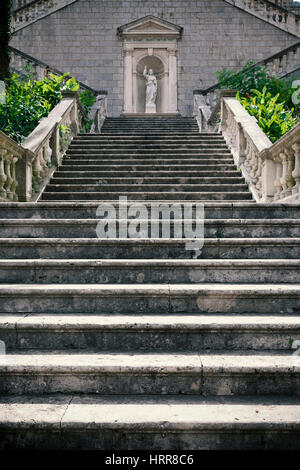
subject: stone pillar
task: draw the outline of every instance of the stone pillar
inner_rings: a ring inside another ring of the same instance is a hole
[[[177,113],[177,51],[174,49],[168,49],[169,57],[169,107],[168,112],[173,113]]]
[[[132,49],[127,48],[123,50],[124,56],[124,113],[132,113],[133,111],[133,85],[132,62]]]

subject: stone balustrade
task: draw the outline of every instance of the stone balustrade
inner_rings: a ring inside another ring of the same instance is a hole
[[[22,76],[26,76],[26,70],[29,68],[32,73],[35,80],[39,80],[43,79],[45,75],[45,70],[47,66],[49,71],[55,75],[60,76],[64,74],[64,72],[60,71],[53,67],[20,51],[17,49],[10,46],[9,49],[11,59],[10,60],[10,67],[12,71],[17,73]],[[89,90],[95,95],[104,94],[108,92],[104,91],[97,91],[85,84],[77,80],[77,83],[79,83],[79,90],[82,91]]]
[[[84,111],[79,101],[77,92],[63,91],[63,98],[49,114],[47,117],[43,118],[37,126],[21,145],[17,144],[4,133],[0,132],[0,200],[25,201],[36,200],[48,181],[55,168],[60,164],[65,151],[73,137],[79,132],[84,130],[83,122],[85,115]]]
[[[62,8],[75,2],[77,0],[42,0],[28,1],[24,0],[18,3],[18,8],[12,11],[11,24],[12,31],[13,33],[17,31],[54,12]]]
[[[297,125],[274,144],[269,139],[258,126],[255,118],[246,111],[235,97],[221,97],[221,120],[219,128],[232,152],[237,166],[242,172],[256,201],[265,203],[269,202],[300,201],[300,123]]]
[[[194,90],[194,115],[197,119],[199,125],[200,131],[212,131],[216,125],[217,112],[221,111],[216,108],[220,95],[224,96],[224,90],[219,88],[219,84],[216,84],[204,90]],[[285,49],[277,54],[273,55],[261,61],[254,65],[267,66],[271,74],[278,77],[288,75],[294,71],[300,69],[300,42],[297,43]],[[230,90],[226,90],[227,97]],[[248,70],[250,71],[253,66],[250,66]]]
[[[276,2],[276,3],[266,0],[224,0],[228,3],[236,7],[248,12],[257,17],[267,22],[276,26],[285,31],[298,37],[300,37],[300,18],[291,11],[284,8]]]

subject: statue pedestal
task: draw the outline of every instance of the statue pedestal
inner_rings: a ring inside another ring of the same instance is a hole
[[[146,104],[146,108],[145,112],[148,113],[156,113],[156,104]]]

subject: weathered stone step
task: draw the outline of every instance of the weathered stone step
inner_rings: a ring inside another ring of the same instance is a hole
[[[96,138],[96,137],[91,138],[92,134],[88,137],[74,137],[70,145],[83,145],[81,146],[90,145],[114,145],[118,146],[125,145],[125,146],[132,145],[161,145],[166,146],[167,144],[176,145],[195,145],[209,143],[215,143],[217,144],[226,142],[223,136],[213,137],[203,137],[200,133],[198,138],[198,136],[189,137],[189,139],[177,137],[172,136],[172,138],[161,138],[156,139],[142,138],[138,136],[134,137],[135,136],[125,138],[113,137],[102,135]]]
[[[49,218],[60,219],[91,218],[95,219],[99,202],[83,202],[75,205],[70,202],[43,202],[36,203],[0,202],[0,219],[17,218],[17,219],[34,218]],[[204,212],[205,218],[212,219],[258,219],[262,218],[269,219],[300,219],[300,205],[290,204],[259,204],[250,201],[233,203],[225,202],[208,202],[204,204]],[[172,208],[172,201],[166,202],[161,200],[154,203],[159,203],[160,210],[162,210],[161,219],[170,218],[170,208]],[[126,204],[114,201],[111,201],[118,215],[119,207],[124,208]],[[151,202],[145,202],[145,207],[151,212]],[[195,205],[198,201],[191,201],[193,204],[193,218],[195,215]],[[129,203],[134,205],[134,200]],[[141,201],[135,201],[139,204]],[[174,204],[178,204],[177,200]]]
[[[146,156],[150,158],[154,158],[162,156],[165,158],[173,158],[177,156],[182,158],[187,157],[203,156],[206,158],[210,155],[215,158],[215,156],[225,157],[231,154],[230,150],[222,145],[209,148],[206,147],[194,149],[156,149],[158,150],[150,149],[106,149],[102,148],[90,149],[86,147],[75,149],[71,148],[67,150],[66,157],[71,156],[77,157],[77,156],[86,158],[86,156],[103,156],[112,158],[120,156],[120,153],[125,158],[129,158],[132,156],[139,158],[138,156]]]
[[[128,169],[129,171],[137,169],[153,171],[169,168],[171,171],[181,169],[184,171],[191,168],[191,164],[194,170],[206,170],[204,169],[219,170],[236,169],[233,158],[219,159],[218,158],[212,159],[174,159],[166,160],[162,159],[158,160],[140,159],[116,159],[112,160],[100,158],[94,159],[73,159],[67,158],[63,160],[62,165],[58,168],[66,170],[74,168],[80,170],[85,168],[90,171],[106,169],[113,170],[114,168],[121,169]]]
[[[151,354],[110,353],[67,351],[69,353],[41,352],[37,350],[32,353],[20,354],[6,354],[4,364],[0,362],[0,394],[18,394],[91,393],[106,395],[132,394],[139,395],[176,395],[180,394],[209,396],[214,395],[279,395],[300,396],[300,360],[298,356],[292,357],[290,352],[260,352],[252,353],[240,351],[208,353],[203,352],[174,354],[169,353]]]
[[[42,200],[57,201],[75,200],[77,201],[92,200],[90,201],[118,200],[120,196],[127,196],[128,200],[137,200],[139,199],[143,201],[156,200],[176,200],[180,201],[187,200],[210,201],[210,200],[233,201],[252,200],[252,196],[249,192],[243,191],[245,192],[213,192],[164,192],[161,191],[157,192],[122,192],[120,191],[115,193],[109,192],[54,192],[47,191],[42,194]]]
[[[29,259],[33,258],[56,259],[184,259],[193,257],[193,252],[186,249],[187,239],[111,239],[85,238],[13,238],[0,238],[0,253],[2,259]],[[300,259],[300,238],[216,238],[212,239],[206,238],[203,248],[195,256],[202,259]]]
[[[111,171],[81,171],[64,171],[60,169],[53,174],[53,178],[58,179],[63,179],[67,180],[79,178],[93,180],[100,177],[104,177],[112,179],[119,180],[123,177],[134,180],[142,177],[143,178],[157,181],[157,179],[173,179],[177,181],[184,179],[192,180],[195,179],[199,180],[202,179],[222,179],[222,181],[239,179],[243,180],[240,172],[236,171],[187,171],[189,170],[181,171],[169,171],[165,170],[161,171],[152,170],[149,174],[149,171],[135,171],[131,170],[129,174],[128,171],[109,170]]]
[[[185,192],[231,192],[235,191],[239,192],[248,191],[248,186],[246,183],[240,184],[191,184],[184,183],[180,184],[152,184],[148,183],[132,184],[133,183],[125,184],[107,184],[99,180],[98,184],[57,184],[49,183],[46,188],[44,194],[48,192],[81,192],[85,193],[102,191],[105,192],[111,192],[112,195],[119,192],[158,192],[158,191],[165,192],[169,191],[170,193]]]
[[[97,259],[93,260],[6,260],[0,259],[0,283],[51,284],[51,283],[84,284],[98,283],[103,284],[121,284],[134,283],[138,284],[157,283],[197,283],[201,282],[210,283],[269,283],[273,282],[290,283],[300,283],[300,260],[163,260],[101,260]]]
[[[112,137],[110,135],[100,134],[84,134],[75,136],[72,142],[76,143],[81,142],[87,143],[104,142],[114,142],[118,143],[122,142],[127,143],[133,142],[160,143],[169,142],[174,143],[179,142],[186,143],[187,141],[186,136],[181,136],[179,132],[177,135],[172,135],[171,137],[167,134],[160,134],[156,136],[150,136],[146,134],[144,136],[132,134],[116,135]],[[194,134],[188,138],[188,142],[205,142],[208,140],[212,140],[216,142],[225,141],[224,137],[220,134],[205,134]]]
[[[26,219],[0,219],[0,238],[19,237],[31,238],[36,237],[75,238],[88,238],[97,237],[96,226],[100,228],[110,223],[114,229],[117,237],[119,236],[119,227],[127,227],[127,236],[131,230],[131,238],[179,238],[189,232],[195,223],[193,219],[178,220],[140,219],[134,219],[135,212],[141,209],[137,208],[128,220],[102,218],[104,212],[96,219]],[[300,219],[206,219],[199,221],[197,231],[203,226],[204,244],[207,238],[235,238],[252,237],[256,238],[285,237],[296,237],[300,232]],[[182,217],[183,212],[181,208],[176,215]],[[103,210],[107,210],[104,205]]]
[[[176,142],[154,143],[140,142],[134,142],[125,144],[112,141],[108,143],[104,142],[99,143],[87,142],[82,143],[72,142],[69,147],[69,150],[88,149],[105,150],[110,149],[118,151],[122,150],[133,149],[137,151],[140,150],[162,150],[175,149],[182,150],[191,149],[228,148],[225,142],[214,142],[216,141],[199,142],[191,143],[189,139],[188,141],[180,143]]]
[[[30,349],[53,350],[93,349],[99,351],[122,352],[141,352],[146,351],[167,352],[211,350],[218,351],[251,350],[255,351],[272,350],[277,351],[282,350],[292,352],[291,338],[300,338],[300,315],[221,315],[200,314],[194,315],[97,315],[79,314],[75,315],[53,314],[10,314],[0,314],[0,336],[5,342],[7,351],[13,351]]]
[[[171,449],[186,451],[195,449],[204,450],[238,450],[242,449],[263,450],[283,450],[290,449],[299,450],[300,422],[300,401],[298,397],[261,396],[225,397],[177,396],[105,396],[85,395],[74,397],[70,395],[51,395],[38,397],[25,396],[0,396],[0,448],[13,450],[20,449],[44,450],[48,449],[79,450],[102,450],[113,449],[118,441],[118,450]]]
[[[190,177],[182,176],[177,178],[170,176],[161,177],[153,176],[134,177],[127,174],[128,175],[123,177],[101,176],[100,177],[94,176],[76,177],[71,175],[68,177],[62,177],[56,174],[51,178],[50,183],[52,185],[97,185],[98,188],[100,184],[126,184],[135,185],[151,183],[160,184],[170,184],[174,185],[185,184],[189,185],[200,184],[213,184],[217,185],[224,184],[231,184],[235,185],[244,184],[244,178],[239,176],[231,177],[222,176],[218,177]]]
[[[166,313],[251,313],[298,314],[300,307],[300,284],[191,284],[149,284],[145,285],[129,284],[49,284],[36,284],[32,285],[20,284],[0,284],[0,313],[58,313],[62,312],[75,314],[84,312],[89,313],[121,314],[126,313],[161,314]]]

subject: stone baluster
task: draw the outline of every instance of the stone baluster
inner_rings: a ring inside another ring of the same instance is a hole
[[[1,152],[0,157],[0,197],[5,199],[6,197],[6,191],[4,188],[4,186],[6,182],[7,176],[6,177],[4,162],[5,164],[5,157],[7,153],[7,150],[3,148],[1,148],[0,151]]]
[[[294,149],[295,161],[294,170],[292,173],[293,178],[294,178],[296,183],[294,187],[292,189],[292,195],[300,193],[300,143],[297,143],[292,146],[293,151]]]
[[[286,153],[285,152],[281,152],[280,154],[280,158],[282,163],[282,171],[280,181],[282,190],[281,191],[280,198],[282,198],[286,197],[287,187],[287,171],[288,157]]]
[[[280,199],[280,197],[282,190],[281,180],[282,170],[282,164],[281,160],[275,159],[274,159],[276,170],[276,174],[274,184],[275,192],[274,196],[274,200],[276,200]]]
[[[288,196],[292,195],[292,189],[295,183],[295,181],[292,175],[292,174],[294,167],[295,162],[294,155],[292,149],[286,149],[285,152],[288,158],[287,165],[286,185],[287,184],[286,196]]]

